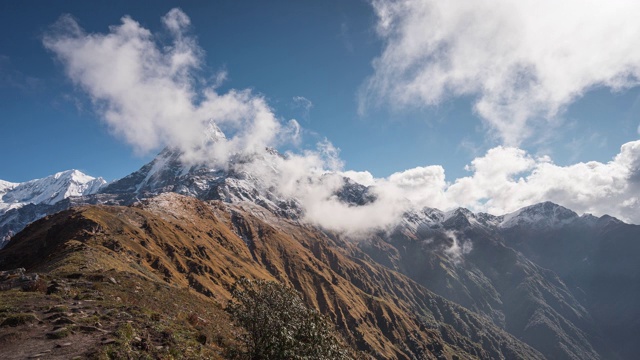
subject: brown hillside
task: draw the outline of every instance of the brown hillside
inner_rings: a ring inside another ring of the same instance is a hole
[[[254,204],[231,205],[219,202],[205,202],[171,193],[167,193],[131,207],[90,206],[73,209],[50,216],[33,224],[16,236],[8,246],[0,252],[0,269],[24,267],[29,271],[47,274],[52,277],[80,277],[90,273],[105,272],[129,276],[177,289],[190,289],[201,294],[200,298],[218,308],[227,302],[231,287],[240,276],[278,280],[300,291],[306,301],[330,317],[351,345],[380,359],[447,358],[456,359],[543,358],[540,354],[481,317],[432,293],[405,276],[378,265],[354,245],[323,233],[315,228],[279,218]]]

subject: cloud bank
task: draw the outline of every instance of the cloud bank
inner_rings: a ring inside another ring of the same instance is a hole
[[[581,213],[608,214],[640,224],[640,141],[624,144],[619,154],[607,163],[590,162],[558,167],[549,157],[535,157],[516,147],[498,146],[472,161],[467,167],[469,176],[453,180],[446,179],[444,167],[437,165],[418,167],[377,179],[370,173],[345,170],[338,150],[327,140],[319,143],[316,149],[287,153],[285,157],[273,156],[267,161],[259,156],[240,165],[248,174],[283,196],[299,199],[308,222],[354,236],[393,226],[406,211],[428,207],[446,210],[458,207],[500,215],[543,201],[553,201]],[[63,16],[44,38],[44,45],[57,56],[71,81],[91,97],[97,111],[116,134],[123,138],[137,150],[145,152],[167,145],[179,148],[184,152],[186,161],[224,165],[232,154],[264,154],[265,147],[300,142],[301,127],[296,121],[280,122],[263,97],[246,90],[233,90],[219,94],[218,87],[225,74],[218,74],[214,83],[201,85],[196,79],[204,56],[193,37],[187,35],[191,20],[176,8],[163,17],[163,24],[172,42],[163,46],[151,32],[129,17],[123,17],[121,25],[111,26],[107,34],[88,34],[69,16]],[[336,194],[345,184],[346,178],[367,187],[376,200],[359,207],[341,202]],[[377,5],[384,27],[394,29],[399,26],[392,13],[398,10],[380,1]],[[209,141],[205,138],[212,121],[223,129],[227,137]],[[464,249],[456,242],[455,254]],[[380,69],[384,57],[377,61]]]
[[[566,166],[556,165],[549,156],[536,157],[519,148],[499,146],[472,160],[468,166],[469,176],[448,181],[443,167],[439,165],[412,168],[383,178],[376,178],[370,172],[344,171],[337,150],[330,146],[323,152],[289,153],[287,158],[280,158],[278,163],[251,163],[247,169],[284,195],[298,199],[305,210],[305,219],[309,222],[356,237],[367,234],[370,230],[384,230],[396,225],[405,212],[426,207],[448,210],[463,207],[473,211],[501,215],[544,201],[551,201],[573,210],[580,214],[589,213],[599,216],[608,214],[627,222],[640,224],[640,140],[623,144],[619,153],[608,162],[581,162]],[[345,178],[369,187],[368,192],[377,200],[358,206],[347,204],[336,195],[345,185]]]
[[[372,186],[372,190],[378,197],[378,205],[381,209],[399,209],[396,213],[409,209],[432,207],[444,210],[464,207],[476,212],[486,212],[496,215],[502,215],[544,201],[552,201],[582,214],[589,213],[599,216],[608,214],[628,222],[640,224],[640,140],[623,144],[620,151],[611,161],[604,163],[594,161],[563,166],[556,165],[549,157],[535,157],[520,148],[499,146],[489,150],[485,155],[474,159],[467,167],[470,175],[450,182],[446,180],[444,169],[440,166],[420,167],[393,174],[386,178],[374,178],[370,173],[348,171],[340,173],[354,180]],[[386,224],[392,225],[394,221],[391,214]],[[369,210],[376,212],[376,208],[372,205]],[[377,219],[379,224],[384,224],[384,220]]]
[[[384,43],[383,53],[373,61],[374,72],[361,89],[360,105],[362,109],[379,102],[398,107],[435,105],[450,97],[469,96],[475,98],[474,108],[497,137],[506,145],[516,146],[540,131],[556,125],[557,116],[568,105],[594,87],[607,87],[615,91],[640,85],[640,47],[636,46],[640,35],[640,2],[623,0],[601,1],[568,0],[564,1],[542,0],[478,0],[474,1],[456,0],[445,1],[429,0],[371,0],[378,18],[377,31]]]

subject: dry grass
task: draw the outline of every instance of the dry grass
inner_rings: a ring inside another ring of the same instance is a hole
[[[442,337],[432,307],[439,312],[450,309],[451,305],[441,301],[436,305],[433,295],[401,275],[369,261],[353,244],[343,243],[316,230],[281,220],[263,221],[238,208],[219,203],[206,204],[197,200],[168,193],[140,207],[119,207],[91,206],[56,214],[18,235],[16,244],[0,253],[6,267],[24,266],[29,270],[44,273],[52,280],[65,281],[58,291],[50,295],[17,291],[0,293],[0,302],[18,312],[42,314],[53,307],[84,312],[87,316],[75,317],[76,327],[70,327],[69,339],[77,337],[89,340],[83,345],[91,351],[76,354],[100,359],[117,358],[224,358],[225,351],[236,346],[235,339],[240,330],[232,326],[227,315],[222,308],[230,297],[230,289],[239,277],[277,280],[299,291],[307,304],[318,309],[335,323],[350,345],[367,351],[379,358],[410,358],[421,351],[426,358],[459,354],[486,354],[480,344],[466,341],[454,330],[449,330],[447,342]],[[406,342],[409,338],[424,348],[408,350]],[[81,326],[94,327],[107,332],[84,330]]]

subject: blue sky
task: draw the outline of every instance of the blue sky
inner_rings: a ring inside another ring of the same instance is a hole
[[[202,52],[199,66],[190,74],[197,78],[195,87],[211,85],[217,73],[224,71],[228,77],[215,90],[221,95],[232,89],[247,89],[264,100],[282,125],[295,118],[303,129],[301,144],[280,144],[282,150],[303,151],[326,138],[338,149],[346,170],[367,171],[378,179],[409,169],[437,165],[444,168],[448,185],[473,174],[473,168],[465,167],[497,146],[514,146],[534,159],[547,155],[555,165],[565,167],[591,160],[606,164],[619,154],[621,145],[638,139],[640,116],[639,57],[623,46],[617,48],[605,39],[615,37],[623,45],[637,33],[632,17],[601,10],[577,11],[576,21],[563,15],[580,2],[571,1],[557,10],[551,1],[535,8],[545,19],[559,24],[549,30],[568,38],[540,41],[517,37],[518,30],[538,27],[534,20],[504,14],[530,11],[525,5],[515,11],[509,2],[496,6],[480,1],[471,10],[430,1],[414,1],[402,6],[387,0],[353,1],[266,1],[104,2],[58,1],[43,6],[39,1],[1,1],[0,7],[0,98],[0,179],[19,182],[74,168],[110,181],[128,174],[150,160],[163,144],[139,152],[131,141],[113,131],[94,96],[79,79],[73,79],[59,53],[43,45],[43,39],[55,33],[54,25],[62,15],[69,13],[86,34],[107,35],[127,15],[153,34],[153,41],[159,49],[171,43],[171,34],[160,19],[177,5],[191,21],[184,31]],[[563,57],[546,56],[550,52],[569,54]],[[629,26],[625,36],[618,36],[623,26]],[[595,68],[612,69],[594,75]],[[610,59],[596,54],[608,53]]]

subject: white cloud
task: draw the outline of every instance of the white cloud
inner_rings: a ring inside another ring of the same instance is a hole
[[[637,202],[633,200],[637,195],[640,164],[640,141],[623,144],[621,151],[614,159],[607,163],[594,162],[578,163],[568,166],[558,166],[546,158],[534,159],[522,151],[510,148],[498,148],[490,150],[485,156],[474,160],[472,168],[474,172],[472,176],[456,180],[447,190],[447,197],[458,205],[499,214],[512,211],[522,207],[543,201],[553,201],[580,213],[609,214],[628,221],[640,223],[640,214]],[[500,169],[484,167],[482,163],[500,163],[507,164]]]
[[[89,95],[98,111],[115,134],[122,137],[139,152],[145,153],[167,145],[183,149],[185,161],[211,161],[224,162],[230,153],[257,150],[291,140],[286,136],[299,137],[297,122],[291,122],[285,131],[264,99],[248,90],[232,90],[222,94],[215,91],[226,76],[225,72],[219,72],[212,83],[201,87],[196,80],[204,54],[194,39],[185,32],[190,24],[189,18],[180,9],[173,9],[162,18],[163,24],[171,36],[172,42],[168,47],[158,44],[154,35],[130,17],[124,16],[120,25],[111,26],[108,34],[87,34],[70,15],[62,16],[43,39],[44,46],[53,52],[61,62],[69,78]],[[203,136],[211,119],[227,134],[228,140],[205,145]]]
[[[640,223],[640,141],[623,144],[620,154],[607,163],[591,162],[559,167],[547,157],[534,157],[515,147],[496,147],[472,161],[467,168],[471,175],[449,182],[441,165],[422,166],[395,173],[385,178],[376,178],[369,172],[344,171],[339,152],[328,140],[323,140],[315,149],[289,153],[284,157],[273,157],[272,161],[256,161],[239,164],[249,174],[284,196],[296,198],[304,208],[306,221],[355,236],[394,225],[405,211],[429,206],[445,210],[459,206],[500,215],[545,200],[553,201],[577,211],[601,215],[607,213],[625,220]],[[62,17],[44,39],[44,45],[58,57],[70,79],[90,96],[97,110],[111,128],[139,151],[145,152],[167,145],[182,148],[186,161],[225,163],[230,153],[263,153],[265,147],[300,141],[301,128],[297,121],[291,120],[285,125],[279,122],[264,98],[245,89],[218,93],[219,82],[227,75],[221,71],[210,86],[197,87],[195,77],[202,63],[203,52],[185,31],[190,25],[189,17],[175,8],[162,19],[173,40],[172,46],[159,46],[151,32],[129,17],[124,17],[120,25],[111,27],[109,34],[88,34],[69,16]],[[344,184],[344,176],[369,187],[376,200],[360,207],[342,203],[335,194]],[[223,129],[228,138],[208,143],[205,135],[211,119]],[[395,17],[385,15],[386,7],[378,3],[383,29],[394,29]],[[453,254],[464,250],[456,239]]]
[[[373,63],[374,73],[362,88],[361,106],[365,108],[382,100],[397,107],[434,105],[450,97],[470,95],[475,97],[475,110],[507,145],[516,145],[533,134],[556,125],[557,115],[568,105],[594,87],[605,86],[615,91],[640,85],[640,48],[636,45],[640,34],[640,23],[636,17],[640,12],[640,2],[624,0],[601,1],[568,0],[564,1],[542,0],[478,0],[474,1],[456,0],[445,1],[429,0],[371,0],[378,19],[377,30],[384,42],[384,51]]]
[[[111,26],[108,34],[87,34],[71,16],[63,16],[44,37],[43,44],[58,57],[70,79],[90,96],[98,112],[114,132],[123,138],[139,152],[148,152],[167,145],[181,149],[186,162],[226,165],[231,154],[263,154],[266,147],[286,143],[300,143],[301,126],[293,118],[285,125],[280,123],[264,99],[248,90],[231,90],[226,93],[217,93],[221,82],[226,78],[226,71],[219,72],[208,86],[198,87],[196,76],[202,64],[203,52],[185,31],[190,26],[190,19],[180,9],[173,9],[161,19],[173,42],[170,46],[160,46],[151,32],[129,17],[123,17],[121,25]],[[347,231],[358,231],[371,228],[371,208],[350,209],[336,199],[333,193],[343,185],[343,178],[334,174],[344,166],[337,149],[326,139],[317,144],[316,150],[308,150],[264,161],[258,156],[256,160],[237,164],[240,169],[283,195],[300,199],[310,219],[331,228]],[[222,129],[226,136],[213,141],[207,137],[212,121]],[[379,204],[375,205],[379,218],[397,218],[397,214],[391,215]],[[294,101],[309,111],[314,104],[304,97],[295,97]]]
[[[342,219],[339,229],[357,232],[365,232],[372,227],[382,229],[395,224],[404,211],[426,207],[448,210],[459,207],[500,215],[544,201],[552,201],[582,214],[589,213],[599,216],[608,214],[628,222],[640,223],[640,141],[623,144],[619,153],[611,161],[604,163],[594,161],[563,166],[555,164],[548,156],[534,157],[521,149],[501,146],[491,149],[485,155],[475,158],[466,168],[472,174],[450,182],[446,181],[444,170],[441,166],[420,167],[393,174],[386,178],[375,178],[368,172],[345,171],[340,174],[370,187],[378,199],[373,203],[354,209],[338,203],[331,204],[330,212],[335,218],[329,223],[335,225]],[[323,225],[323,218],[319,216],[311,220]]]
[[[452,240],[451,246],[445,249],[443,252],[453,260],[454,264],[458,264],[462,262],[463,256],[470,253],[473,247],[471,241],[464,239],[461,241],[458,237],[460,235],[453,231],[446,231],[445,234],[448,238]]]
[[[370,186],[375,184],[375,180],[373,176],[370,172],[366,171],[356,171],[350,170],[342,172],[342,175],[356,182],[365,186]]]
[[[188,16],[178,8],[175,8],[171,10],[164,16],[162,18],[163,23],[167,29],[171,31],[174,36],[178,37],[182,36],[183,31],[190,25],[190,20]]]
[[[476,211],[484,211],[498,215],[514,211],[522,207],[545,201],[551,201],[569,208],[579,213],[608,214],[630,222],[640,223],[640,204],[637,193],[640,188],[640,141],[624,143],[619,154],[607,163],[594,162],[578,163],[567,166],[560,166],[553,163],[549,157],[534,157],[520,149],[508,147],[497,147],[490,150],[483,156],[473,160],[467,169],[473,173],[469,176],[457,179],[445,186],[437,186],[438,196],[427,196],[420,205],[443,208],[466,207]],[[419,195],[410,194],[406,195],[417,200]]]

